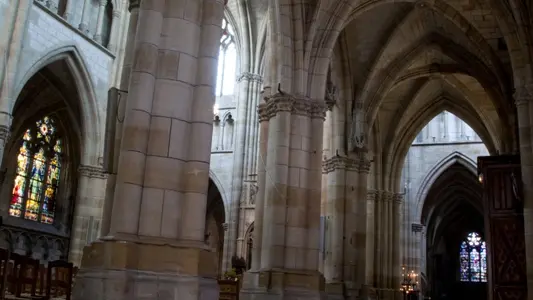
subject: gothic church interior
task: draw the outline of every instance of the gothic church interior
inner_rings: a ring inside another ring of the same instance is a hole
[[[133,0],[0,0],[0,264],[1,287],[10,298],[53,293],[67,299],[237,299],[246,300],[303,299],[533,299],[533,251],[532,219],[533,197],[533,2],[522,0]]]

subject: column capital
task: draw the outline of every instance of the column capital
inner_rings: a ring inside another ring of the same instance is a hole
[[[515,105],[517,106],[526,105],[533,101],[533,83],[526,83],[528,84],[524,84],[516,89],[513,95],[515,101]]]
[[[106,6],[108,2],[108,0],[100,0],[99,3],[100,6]]]
[[[261,103],[258,108],[259,118],[260,122],[267,121],[274,117],[280,112],[289,112],[294,115],[301,115],[324,120],[326,115],[327,108],[325,102],[321,100],[314,100],[306,97],[298,96],[282,93],[278,93],[269,97],[265,98],[265,102]]]
[[[84,165],[80,165],[78,169],[80,176],[83,176],[91,178],[107,179],[108,175],[105,171],[105,169],[101,167]]]
[[[112,13],[112,17],[116,19],[117,18],[119,18],[121,14],[121,11],[116,9],[113,9]]]
[[[368,190],[367,193],[367,200],[371,201],[375,201],[378,200],[379,196],[379,192],[375,190]]]
[[[369,173],[370,167],[371,162],[364,156],[359,154],[357,158],[344,157],[337,155],[333,157],[325,160],[324,160],[322,164],[323,170],[323,174],[327,174],[334,171],[338,169],[344,169],[350,171],[354,171],[358,173]]]
[[[393,192],[392,199],[393,200],[395,205],[401,205],[404,199],[404,194],[394,193]]]
[[[261,83],[263,82],[263,78],[261,75],[249,72],[244,72],[240,74],[237,80],[239,82],[246,80],[246,81],[253,82]]]

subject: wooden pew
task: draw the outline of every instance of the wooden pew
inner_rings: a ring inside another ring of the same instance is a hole
[[[74,268],[72,263],[60,260],[48,262],[47,275],[47,286],[46,295],[45,299],[50,299],[51,295],[52,287],[54,290],[54,297],[65,295],[67,300],[71,300],[72,287],[74,272]],[[59,293],[61,288],[65,293]]]

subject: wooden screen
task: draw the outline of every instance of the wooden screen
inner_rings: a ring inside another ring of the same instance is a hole
[[[488,264],[488,288],[489,300],[519,300],[527,298],[527,288],[526,265],[523,210],[522,184],[520,164],[520,157],[515,155],[478,157],[478,170],[483,187],[485,231],[487,244]]]

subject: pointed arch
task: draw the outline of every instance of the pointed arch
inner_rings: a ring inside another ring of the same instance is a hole
[[[416,195],[415,201],[416,207],[416,220],[422,220],[422,209],[423,205],[426,200],[426,197],[429,191],[437,179],[451,166],[457,163],[463,166],[475,176],[477,177],[477,171],[476,162],[460,152],[454,151],[454,152],[445,157],[435,164],[429,171],[424,178]]]
[[[58,61],[64,61],[74,79],[80,101],[81,113],[81,132],[80,163],[86,165],[98,165],[98,155],[93,155],[96,153],[102,153],[103,142],[101,138],[103,135],[99,111],[99,107],[93,81],[91,77],[84,59],[79,49],[76,45],[70,44],[51,50],[29,68],[20,81],[15,90],[15,95],[19,96],[26,83],[38,72],[47,66]],[[10,108],[12,112],[16,102],[12,102]]]

